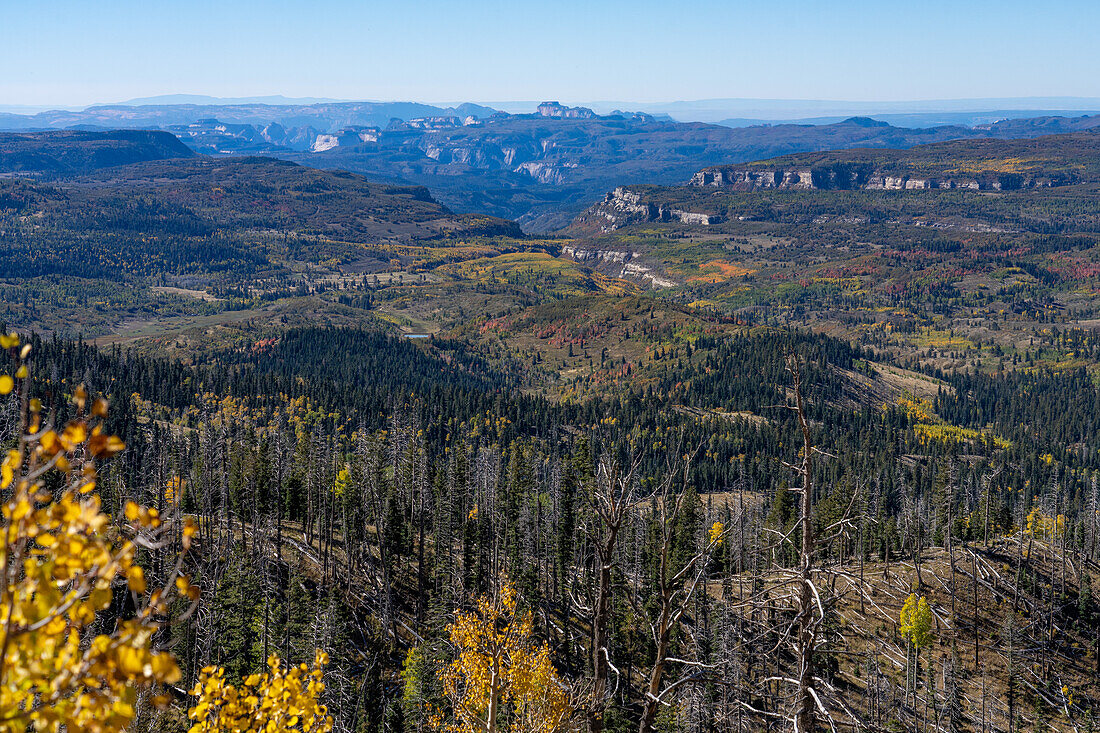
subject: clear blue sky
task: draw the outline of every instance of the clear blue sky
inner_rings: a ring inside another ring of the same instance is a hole
[[[558,99],[569,104],[600,99],[649,102],[726,97],[865,100],[869,101],[1018,96],[1100,96],[1100,1],[914,0],[721,1],[525,0],[281,0],[39,0],[0,0],[0,105],[84,104],[171,93],[243,96],[272,94],[382,100],[483,101]]]

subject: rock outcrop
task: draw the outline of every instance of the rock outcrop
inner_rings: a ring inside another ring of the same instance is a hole
[[[745,168],[724,166],[701,169],[690,180],[688,185],[698,187],[720,187],[740,191],[749,191],[763,189],[874,190],[925,190],[936,189],[1011,190],[1025,188],[1048,187],[1064,183],[1049,177],[993,172],[980,174],[973,178],[948,177],[937,178],[876,171],[868,165],[843,163],[798,170],[764,167],[751,167]]]
[[[783,188],[813,188],[811,171],[803,171],[768,169],[738,169],[722,167],[702,169],[691,178],[690,185],[697,186],[731,187],[737,190],[745,190]]]
[[[652,268],[635,260],[635,254],[628,250],[605,250],[581,248],[565,245],[562,249],[562,254],[572,259],[598,268],[616,277],[640,280],[654,287],[664,288],[675,287],[677,283],[656,273]]]
[[[577,119],[591,119],[597,116],[591,109],[583,107],[569,107],[562,105],[556,101],[541,103],[536,109],[538,115],[545,117]]]
[[[310,152],[323,152],[338,147],[340,143],[337,135],[331,134],[319,134],[310,146]]]
[[[578,218],[577,223],[581,225],[594,223],[605,233],[633,223],[660,222],[674,221],[689,225],[708,226],[721,222],[722,218],[715,213],[692,212],[645,200],[640,193],[621,186],[606,195],[603,201],[592,207]]]
[[[562,246],[562,253],[575,261],[585,263],[613,263],[624,264],[629,261],[632,256],[632,252],[625,250],[607,250],[587,249],[570,246]]]
[[[426,130],[440,130],[465,126],[463,120],[457,117],[451,116],[432,116],[434,117],[415,118],[408,121],[408,126],[413,129]]]
[[[560,163],[540,161],[529,161],[521,164],[514,169],[515,172],[525,172],[540,183],[549,184],[560,184],[566,181],[566,173],[569,169],[578,167],[576,163]]]

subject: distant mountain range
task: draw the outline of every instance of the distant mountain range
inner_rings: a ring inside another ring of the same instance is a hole
[[[794,153],[847,148],[900,148],[955,139],[984,138],[1024,138],[1100,127],[1100,116],[1052,117],[1006,121],[980,127],[901,128],[867,118],[853,118],[829,125],[781,125],[734,128],[706,124],[663,121],[643,114],[565,117],[538,115],[498,115],[466,124],[452,117],[393,124],[383,129],[351,129],[316,140],[310,150],[270,153],[316,167],[349,169],[380,180],[424,184],[447,205],[459,211],[483,212],[518,221],[529,231],[551,231],[565,226],[585,205],[620,184],[645,182],[665,185],[685,182],[699,169],[709,165],[735,163]]]
[[[590,102],[584,104],[601,114],[617,109],[630,109],[656,115],[663,114],[680,121],[697,121],[738,126],[771,122],[800,122],[817,124],[837,121],[854,116],[864,116],[896,124],[916,127],[943,124],[977,124],[981,121],[990,122],[1009,117],[1031,117],[1049,114],[1071,116],[1100,111],[1100,97],[1022,97],[1018,98],[986,98],[872,102],[862,101],[725,98],[660,103],[632,103],[617,101]],[[500,109],[511,109],[508,103],[492,103]]]
[[[629,111],[602,116],[590,108],[543,102],[532,113],[512,114],[473,104],[442,107],[417,103],[325,102],[313,104],[185,104],[93,107],[77,112],[55,111],[33,115],[0,115],[0,125],[23,129],[68,127],[88,132],[122,128],[152,128],[172,133],[192,151],[213,156],[266,155],[325,169],[346,169],[389,184],[426,186],[444,204],[459,212],[484,213],[519,222],[527,231],[544,232],[562,228],[592,202],[618,186],[642,183],[661,185],[683,184],[700,169],[792,154],[847,148],[908,148],[915,145],[971,138],[1026,138],[1100,128],[1100,115],[1068,117],[1053,115],[966,125],[900,127],[864,116],[824,124],[778,124],[735,127],[698,123],[685,123]],[[121,154],[116,151],[65,163],[14,156],[7,173],[63,175]]]
[[[189,104],[198,105],[249,105],[254,104],[277,105],[303,105],[346,102],[351,100],[311,97],[292,98],[281,95],[235,97],[218,97],[206,95],[186,94],[170,94],[156,96],[136,98],[113,104],[91,106],[136,106]]]
[[[866,116],[900,126],[921,127],[956,124],[968,126],[995,122],[1003,119],[1049,115],[1073,116],[1100,112],[1100,97],[1012,97],[868,102],[864,101],[727,98],[664,102],[610,101],[575,102],[602,116],[626,110],[682,122],[705,122],[736,127],[772,123],[828,124],[855,116]],[[75,112],[100,108],[187,106],[199,107],[244,106],[298,107],[317,105],[364,105],[376,109],[391,109],[394,118],[409,119],[403,115],[413,106],[415,116],[443,113],[448,110],[480,109],[479,118],[501,111],[511,114],[523,114],[535,108],[539,100],[484,102],[425,103],[369,100],[346,100],[318,97],[288,97],[281,95],[224,97],[196,94],[168,94],[86,106],[0,105],[0,115],[32,116],[61,110]],[[25,121],[0,119],[0,129],[41,125],[45,127],[66,126],[73,123],[58,124],[52,113],[35,120]],[[133,121],[140,121],[146,114],[141,112],[134,114]],[[226,114],[218,114],[219,119],[239,121]]]
[[[24,114],[0,113],[0,130],[34,130],[68,128],[164,128],[215,119],[223,123],[261,125],[275,124],[286,127],[312,127],[316,133],[328,132],[355,125],[385,125],[394,119],[406,120],[437,116],[484,117],[496,113],[495,109],[473,104],[466,104],[445,108],[414,102],[296,102],[280,103],[252,102],[230,103],[197,101],[166,104],[143,103],[140,99],[134,104],[99,105],[79,110],[54,110],[28,115]]]
[[[1089,116],[1100,114],[1100,107],[1094,109],[1069,112],[1058,110],[993,110],[969,112],[960,112],[900,113],[865,115],[866,117],[898,127],[923,128],[946,126],[978,127],[1018,119],[1031,119],[1039,117],[1056,117]],[[732,118],[721,120],[714,124],[732,127],[746,127],[767,124],[792,124],[813,125],[832,124],[851,117],[844,115],[785,120],[777,119],[767,120],[740,118]]]

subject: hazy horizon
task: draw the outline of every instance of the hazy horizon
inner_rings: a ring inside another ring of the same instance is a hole
[[[1034,5],[1022,1],[958,3],[941,0],[912,7],[856,0],[822,4],[805,1],[724,3],[708,0],[673,9],[651,0],[612,0],[596,4],[565,0],[549,8],[537,2],[481,0],[458,4],[427,0],[396,5],[335,0],[322,10],[300,0],[217,2],[206,0],[170,5],[121,0],[104,6],[59,0],[47,25],[31,3],[8,7],[0,34],[0,106],[77,107],[182,92],[234,97],[274,94],[337,99],[466,100],[558,100],[564,103],[624,99],[640,106],[713,99],[854,100],[872,103],[911,100],[1100,97],[1100,63],[1093,49],[1093,29],[1100,24],[1100,6],[1080,0]]]
[[[742,120],[746,122],[828,122],[851,116],[869,116],[884,119],[907,116],[978,114],[1016,116],[1033,112],[1037,114],[1062,113],[1069,115],[1100,112],[1100,97],[1076,97],[972,98],[952,99],[871,101],[859,100],[717,98],[646,103],[621,100],[488,100],[438,101],[407,99],[380,100],[368,99],[357,100],[310,97],[291,98],[284,95],[262,95],[239,97],[215,97],[207,95],[180,93],[97,103],[90,105],[51,105],[33,106],[0,104],[0,113],[31,116],[52,111],[80,111],[97,107],[188,105],[199,106],[353,104],[358,103],[381,104],[423,104],[444,108],[453,108],[465,104],[484,106],[513,114],[531,113],[543,101],[556,101],[571,106],[589,107],[598,114],[607,114],[616,110],[665,115],[677,120],[715,123]]]

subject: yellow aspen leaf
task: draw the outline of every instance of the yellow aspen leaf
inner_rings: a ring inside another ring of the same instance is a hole
[[[175,684],[181,679],[181,673],[179,668],[171,654],[165,653],[159,653],[152,656],[151,665],[154,675],[158,680],[167,684]]]
[[[87,438],[87,431],[85,423],[73,421],[67,425],[63,434],[64,439],[71,445],[76,445],[81,443]]]
[[[127,581],[132,591],[139,594],[145,593],[146,587],[146,583],[143,570],[140,566],[133,565],[127,570]]]

